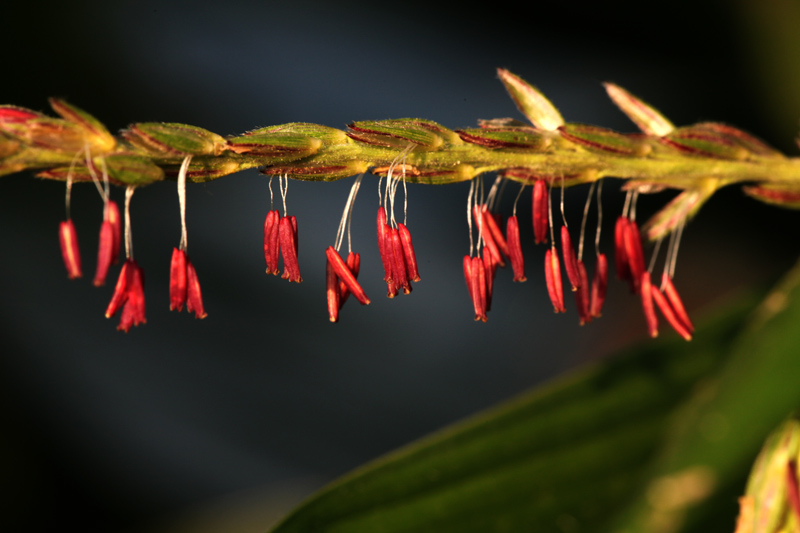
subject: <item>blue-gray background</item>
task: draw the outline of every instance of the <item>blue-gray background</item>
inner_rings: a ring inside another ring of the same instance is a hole
[[[327,321],[324,294],[324,248],[331,244],[352,179],[330,184],[290,183],[287,206],[300,225],[301,286],[265,274],[260,240],[269,198],[267,179],[253,170],[188,189],[189,244],[209,315],[203,322],[168,310],[168,263],[180,235],[177,198],[171,181],[138,190],[132,205],[134,247],[147,278],[147,324],[124,334],[102,316],[114,283],[98,290],[91,285],[102,203],[91,185],[73,191],[73,214],[82,250],[85,278],[68,282],[60,257],[56,228],[63,217],[63,184],[36,180],[28,173],[0,178],[0,464],[4,490],[0,516],[31,531],[76,525],[88,531],[200,530],[257,531],[298,498],[368,460],[513,395],[586,360],[597,359],[646,336],[638,303],[620,283],[612,283],[604,318],[580,329],[572,304],[567,316],[554,316],[545,291],[541,248],[533,249],[527,200],[519,205],[529,282],[512,285],[509,272],[500,272],[489,323],[474,323],[460,265],[469,244],[464,211],[467,186],[409,186],[409,226],[415,239],[422,278],[411,296],[387,300],[375,243],[376,179],[367,176],[353,216],[354,248],[363,255],[361,280],[374,302],[368,308],[349,302],[336,326]],[[282,122],[309,121],[341,128],[351,120],[424,117],[454,128],[472,126],[478,118],[520,117],[494,74],[497,66],[508,68],[540,87],[568,119],[633,132],[632,126],[605,97],[600,81],[615,81],[658,107],[678,125],[717,119],[744,127],[792,154],[798,114],[797,50],[780,25],[797,28],[797,2],[674,2],[662,12],[640,11],[640,2],[620,1],[585,8],[530,5],[522,11],[500,3],[446,9],[429,2],[384,3],[268,2],[229,0],[225,2],[86,2],[3,7],[0,101],[46,111],[46,97],[58,95],[91,112],[114,132],[134,121],[186,122],[226,135]],[[766,286],[796,257],[797,216],[762,206],[731,189],[715,197],[686,231],[676,282],[694,314],[746,286]],[[606,184],[604,206],[610,222],[622,206],[617,180]],[[567,217],[578,227],[586,189],[567,192]],[[641,200],[642,216],[664,204],[669,195]]]

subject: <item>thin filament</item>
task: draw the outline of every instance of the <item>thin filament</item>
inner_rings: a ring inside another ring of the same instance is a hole
[[[275,176],[270,176],[268,184],[270,195],[270,211],[274,210],[273,209],[274,197],[273,199],[272,181],[274,177]]]
[[[180,209],[181,225],[181,238],[179,246],[181,250],[186,251],[188,246],[186,222],[186,177],[189,165],[193,156],[190,154],[185,157],[181,165],[178,176],[178,183],[177,185]]]
[[[551,247],[554,252],[555,250],[555,241],[553,224],[552,203],[552,179],[550,186],[548,190],[548,218],[551,236]]]
[[[593,182],[590,187],[584,209],[579,239],[578,254],[577,256],[578,260],[582,260],[585,232],[586,224],[595,186],[597,182]]]
[[[628,190],[626,194],[623,210],[622,215],[625,218],[627,218],[629,212],[632,194],[632,191]]]
[[[602,215],[603,217],[602,208],[601,196],[602,188],[602,180],[599,180],[597,190],[597,226],[595,240],[595,247],[596,255],[600,254],[599,248],[600,244],[600,240],[602,224]]]
[[[355,180],[352,186],[337,230],[337,234],[335,242],[335,249],[339,252],[345,233],[345,227],[348,238],[348,252],[352,251],[350,227],[354,201],[360,187],[364,175],[362,172]]]
[[[469,256],[472,257],[473,255],[474,243],[473,238],[472,215],[472,200],[475,188],[475,183],[476,179],[471,180],[470,185],[470,190],[468,195],[467,210],[467,214],[469,233],[470,241]]]
[[[663,236],[657,240],[653,250],[650,262],[648,268],[648,272],[652,274],[655,266],[656,260],[663,240]]]
[[[125,202],[125,210],[124,217],[125,227],[124,232],[126,256],[127,259],[133,259],[132,233],[131,229],[130,212],[130,202],[135,190],[135,186],[128,185],[126,189]]]
[[[91,158],[89,149],[88,144],[84,146],[85,155],[85,159],[86,165],[91,177],[93,182],[97,188],[98,192],[103,200],[104,204],[106,204],[108,200],[108,191],[103,188],[96,173],[94,166],[91,161]]]
[[[525,189],[526,185],[523,183],[521,186],[520,190],[517,195],[514,202],[513,206],[512,215],[516,216],[517,205],[520,198],[524,189]]]
[[[565,215],[565,202],[564,198],[565,194],[565,179],[563,175],[561,177],[561,186],[560,205],[560,209],[564,227],[568,227]]]
[[[670,258],[669,271],[668,275],[671,280],[674,276],[676,265],[678,252],[682,236],[683,231],[685,226],[686,221],[684,218],[680,223],[677,229],[677,236],[675,237],[675,241]]]
[[[279,185],[281,192],[283,204],[284,217],[287,217],[286,197],[288,190],[288,174],[285,174],[283,177],[279,176]]]

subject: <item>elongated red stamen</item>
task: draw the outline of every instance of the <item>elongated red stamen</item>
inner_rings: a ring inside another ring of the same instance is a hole
[[[398,224],[398,229],[402,243],[405,263],[407,270],[407,276],[410,281],[416,282],[420,281],[417,262],[410,233],[408,229],[403,223]]]
[[[172,255],[170,267],[170,310],[182,311],[183,306],[187,299],[187,279],[186,256],[184,251],[174,247]]]
[[[655,286],[651,285],[650,290],[652,298],[664,317],[677,333],[681,335],[685,340],[690,341],[692,337],[691,333],[676,315],[663,293]]]
[[[363,289],[357,281],[352,271],[348,267],[337,251],[330,245],[326,251],[327,258],[338,278],[345,283],[347,287],[357,300],[364,305],[368,305],[370,302]]]
[[[132,260],[128,260],[126,264],[130,263],[128,270],[128,282],[126,294],[126,298],[121,316],[120,323],[117,328],[127,333],[131,326],[137,326],[146,322],[145,313],[144,276],[142,269]]]
[[[482,260],[483,262],[485,276],[486,294],[486,306],[485,311],[488,313],[491,309],[493,289],[493,285],[496,272],[497,265],[492,258],[489,257],[485,248]]]
[[[547,250],[545,258],[545,266],[546,282],[549,295],[554,308],[554,313],[566,312],[564,305],[563,287],[559,260],[558,256],[553,247]]]
[[[68,219],[60,223],[59,232],[59,238],[62,255],[69,279],[73,279],[82,277],[80,253],[75,228],[71,219]]]
[[[590,311],[590,292],[587,272],[583,261],[579,260],[577,262],[577,267],[580,281],[580,285],[578,289],[575,293],[575,300],[578,311],[580,324],[581,325],[591,322],[592,318]]]
[[[204,309],[202,298],[202,294],[198,278],[194,267],[187,256],[186,261],[187,293],[186,307],[188,312],[194,312],[197,319],[204,319],[207,315]]]
[[[391,229],[390,231],[393,254],[393,278],[396,287],[401,288],[405,294],[409,294],[412,290],[408,280],[406,263],[405,262],[402,243],[397,229]]]
[[[633,282],[633,288],[635,292],[639,292],[641,288],[641,283],[642,275],[645,270],[645,264],[641,238],[638,226],[634,221],[628,220],[625,231],[625,251]]]
[[[350,251],[345,262],[348,268],[352,273],[357,280],[360,270],[360,254],[351,252]],[[346,284],[342,280],[339,283],[339,307],[341,309],[346,301],[349,297],[350,291]]]
[[[338,322],[338,318],[340,307],[340,294],[338,284],[338,279],[330,260],[329,257],[326,261],[326,289],[327,303],[330,321],[334,323]]]
[[[280,216],[277,210],[268,211],[265,221],[264,230],[264,253],[266,265],[266,274],[279,275],[279,253],[280,249],[279,238],[279,224]]]
[[[102,221],[99,237],[98,255],[96,271],[93,283],[96,286],[101,286],[105,284],[108,271],[112,262],[113,256],[114,237],[113,235],[114,229],[112,225],[109,221]]]
[[[489,249],[491,252],[493,261],[499,265],[504,267],[505,263],[502,258],[499,248],[486,221],[491,215],[488,217],[483,216],[484,214],[477,205],[473,207],[473,216],[478,226],[479,232],[485,245],[485,249]]]
[[[472,262],[473,290],[478,300],[478,308],[480,312],[476,316],[476,320],[481,320],[485,323],[488,319],[486,314],[487,306],[487,297],[486,274],[483,260],[477,256],[472,258]]]
[[[581,281],[577,263],[577,259],[568,229],[566,226],[561,226],[561,235],[562,253],[564,261],[564,265],[567,275],[572,287],[572,291],[577,291],[580,286],[581,288]]]
[[[296,218],[293,216],[289,217],[281,217],[279,224],[279,231],[280,251],[283,258],[284,268],[283,279],[287,279],[291,282],[302,282],[302,278],[300,274],[297,253],[297,241]]]
[[[626,251],[625,237],[628,223],[628,219],[623,216],[619,216],[616,222],[615,229],[615,263],[617,278],[624,281],[631,281],[631,272]]]
[[[662,284],[665,295],[674,310],[677,317],[688,331],[693,332],[694,328],[693,324],[677,291],[675,288],[671,279],[665,272],[662,277]]]
[[[592,285],[590,311],[591,316],[596,318],[600,317],[607,290],[608,268],[608,262],[605,254],[599,253],[596,258],[595,273]]]
[[[386,223],[387,220],[385,210],[383,206],[378,208],[377,221],[377,236],[380,256],[384,268],[385,274],[384,280],[389,285],[392,280],[392,260],[390,257],[390,253],[386,246],[387,240],[386,235],[386,231],[388,227]]]
[[[394,298],[398,293],[400,286],[396,271],[394,244],[392,236],[392,228],[386,224],[384,224],[383,230],[384,244],[383,243],[384,253],[389,264],[389,279],[386,279],[387,287],[387,297]]]
[[[547,242],[547,238],[549,226],[548,211],[548,195],[547,186],[544,180],[536,180],[533,185],[532,202],[532,212],[534,235],[536,244]]]
[[[485,210],[485,205],[482,211],[483,225],[484,231],[488,231],[495,244],[498,249],[504,256],[509,257],[509,252],[507,243],[505,237],[502,232],[494,215],[487,210]],[[503,262],[500,266],[504,266]]]
[[[133,260],[126,260],[123,265],[120,271],[113,295],[105,313],[106,318],[109,318],[114,315],[125,302],[127,298],[128,287],[130,282],[130,271],[132,268]]]
[[[641,274],[639,285],[643,309],[648,329],[649,335],[654,338],[658,336],[658,320],[655,311],[651,286],[651,277],[649,272],[645,271]]]
[[[524,257],[522,252],[519,231],[518,218],[514,215],[508,218],[506,225],[506,238],[509,254],[509,258],[514,274],[513,282],[523,282],[527,280],[524,270]]]

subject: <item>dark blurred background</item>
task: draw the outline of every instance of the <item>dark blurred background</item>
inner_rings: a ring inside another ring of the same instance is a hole
[[[2,521],[34,532],[77,526],[86,531],[261,531],[305,496],[362,463],[587,361],[600,359],[647,336],[639,304],[619,282],[611,284],[604,318],[580,329],[571,300],[566,317],[552,314],[542,270],[543,247],[533,248],[530,224],[521,224],[529,282],[512,285],[510,272],[499,272],[489,323],[474,323],[460,264],[469,244],[464,209],[468,186],[409,186],[409,226],[415,239],[422,279],[411,296],[387,300],[374,236],[375,179],[367,175],[353,215],[354,248],[363,254],[361,279],[373,305],[347,304],[337,325],[328,323],[324,295],[324,249],[332,243],[352,179],[330,184],[291,182],[288,209],[299,219],[301,286],[263,274],[262,228],[269,201],[267,178],[253,170],[187,189],[190,252],[203,288],[208,318],[201,321],[168,310],[168,259],[181,234],[174,183],[156,184],[137,191],[132,206],[135,256],[147,274],[147,323],[124,335],[103,314],[114,284],[96,290],[92,285],[101,199],[92,186],[75,186],[72,211],[81,246],[85,278],[68,282],[58,249],[57,226],[64,217],[64,184],[38,180],[26,173],[0,178],[0,381]],[[473,126],[478,118],[520,117],[495,75],[496,66],[506,67],[539,87],[570,120],[630,131],[634,128],[604,95],[600,81],[614,81],[653,104],[678,125],[717,119],[745,128],[792,155],[800,111],[800,5],[792,0],[676,1],[643,10],[638,0],[559,5],[531,3],[522,11],[500,3],[444,8],[430,2],[228,2],[117,2],[7,3],[3,8],[1,102],[47,111],[47,96],[60,96],[91,112],[114,132],[134,121],[186,122],[225,135],[289,121],[309,121],[341,128],[351,120],[423,117],[453,128]],[[686,230],[675,282],[696,317],[747,287],[767,287],[797,258],[798,215],[755,203],[735,188],[717,194]],[[618,181],[606,183],[604,208],[611,223],[623,204]],[[587,189],[567,191],[567,216],[577,226]],[[641,219],[668,201],[668,194],[640,200]],[[529,202],[522,201],[519,219],[530,220]],[[514,194],[505,194],[504,208],[509,211]]]

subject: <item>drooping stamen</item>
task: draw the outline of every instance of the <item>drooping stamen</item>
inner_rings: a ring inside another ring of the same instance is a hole
[[[490,213],[486,204],[485,203],[481,211],[483,222],[483,226],[494,242],[497,248],[504,256],[508,257],[509,253],[505,237],[502,232],[494,216]],[[505,266],[505,263],[501,261],[500,266]]]
[[[590,311],[591,317],[598,318],[601,316],[602,308],[606,295],[608,274],[608,264],[605,254],[599,253],[596,255],[595,274],[592,285]]]
[[[688,331],[693,332],[694,328],[693,324],[689,317],[684,305],[677,291],[674,286],[672,281],[665,273],[662,277],[662,290],[674,311],[676,316]]]
[[[620,215],[617,219],[615,227],[615,266],[618,280],[629,281],[633,287],[631,271],[626,249],[626,236],[628,220],[624,215]]]
[[[59,239],[62,256],[68,275],[69,279],[74,279],[82,277],[80,254],[78,244],[76,230],[70,217],[67,220],[60,223],[59,230]]]
[[[552,223],[549,213],[549,195],[546,182],[542,179],[537,179],[533,184],[532,201],[533,227],[536,244],[547,242],[547,234],[548,228]]]
[[[495,240],[492,231],[490,230],[488,221],[491,217],[491,215],[481,210],[481,206],[473,205],[473,213],[479,229],[479,237],[482,241],[485,247],[491,250],[492,257],[500,266],[504,267],[505,263],[502,258],[498,244]]]
[[[172,255],[170,269],[170,310],[182,311],[183,306],[187,299],[187,279],[186,256],[185,251],[174,247]]]
[[[563,287],[559,260],[554,245],[547,250],[545,257],[545,266],[546,282],[549,296],[554,307],[554,313],[566,312],[564,305]]]
[[[384,268],[385,274],[384,281],[391,285],[393,283],[392,276],[392,261],[390,257],[389,252],[386,247],[386,228],[388,228],[386,221],[386,215],[384,207],[380,206],[378,210],[377,219],[377,236],[380,256]]]
[[[586,225],[589,210],[595,187],[598,182],[593,182],[590,187],[583,213],[579,238],[579,241],[577,257],[578,260],[582,260]]]
[[[329,320],[334,323],[338,322],[339,311],[341,307],[340,300],[339,281],[331,263],[330,259],[326,259],[326,293],[329,316]]]
[[[357,279],[360,271],[360,254],[351,252],[350,251],[345,262],[347,267],[353,273],[353,277]],[[350,291],[346,284],[342,280],[339,283],[339,307],[341,309],[346,301],[349,297]]]
[[[513,282],[523,282],[527,280],[524,270],[524,257],[522,252],[521,245],[518,220],[515,214],[507,219],[506,228],[506,237],[509,254],[509,260],[511,263],[514,274]]]
[[[297,232],[296,217],[293,216],[289,217],[283,216],[279,222],[279,233],[280,251],[283,258],[284,270],[282,278],[287,279],[291,282],[302,283],[302,278],[300,274],[298,260]]]
[[[181,238],[179,246],[181,250],[186,251],[188,246],[188,241],[186,223],[186,177],[189,165],[192,159],[192,155],[190,154],[185,157],[182,163],[178,174],[178,178],[177,182],[181,222]]]
[[[487,317],[486,313],[487,307],[487,297],[486,274],[483,259],[479,256],[477,256],[472,258],[473,289],[478,298],[480,313],[476,314],[476,320],[487,321]]]
[[[627,258],[628,265],[630,269],[632,282],[632,288],[634,292],[639,292],[642,273],[645,271],[644,258],[641,238],[638,226],[634,220],[629,219],[626,224],[624,234],[625,253]]]
[[[189,313],[194,312],[197,319],[204,319],[207,315],[204,309],[201,290],[198,278],[194,267],[187,255],[186,262],[187,292],[186,308]]]
[[[655,286],[651,284],[650,289],[652,299],[661,312],[664,317],[677,333],[681,335],[685,340],[690,341],[692,337],[691,332],[677,316],[662,292]]]
[[[328,261],[338,278],[346,285],[349,290],[360,303],[367,306],[370,302],[363,289],[356,279],[354,274],[344,261],[336,250],[330,245],[326,251],[326,256]],[[336,288],[338,294],[338,284]]]
[[[398,228],[403,248],[404,259],[407,270],[407,276],[410,281],[416,282],[420,281],[417,262],[410,233],[407,227],[403,223],[399,223]]]
[[[651,285],[651,277],[649,272],[645,271],[641,274],[639,286],[643,309],[648,329],[649,335],[654,338],[658,336],[658,322],[654,307]]]
[[[578,268],[578,263],[572,243],[568,228],[565,225],[561,227],[561,235],[562,253],[564,260],[565,269],[573,291],[577,291],[581,286],[581,280]]]
[[[577,264],[578,273],[580,281],[580,285],[578,289],[575,293],[576,306],[578,310],[579,318],[581,326],[592,321],[592,316],[590,310],[591,303],[590,298],[590,293],[588,279],[588,275],[583,261],[579,260],[578,259]]]
[[[393,257],[393,279],[397,287],[402,289],[405,294],[409,294],[412,290],[408,278],[408,273],[404,255],[403,246],[398,229],[392,228],[390,229]]]
[[[484,270],[486,291],[486,296],[485,311],[488,313],[491,309],[493,289],[493,285],[497,267],[497,264],[494,259],[489,257],[487,253],[488,249],[484,249],[482,258]]]
[[[146,322],[145,313],[144,280],[143,271],[134,260],[129,260],[130,265],[127,272],[128,280],[126,293],[126,297],[119,324],[117,329],[127,333],[131,326],[136,326]]]
[[[266,265],[266,274],[279,275],[279,254],[280,250],[279,237],[279,226],[280,216],[278,210],[276,209],[268,212],[265,220],[264,229],[264,253]]]
[[[113,258],[114,236],[114,229],[110,221],[104,220],[101,224],[98,249],[98,257],[95,276],[93,282],[94,285],[98,287],[104,285]]]
[[[106,318],[109,318],[115,314],[126,301],[128,292],[128,287],[130,283],[130,272],[133,261],[127,259],[123,264],[113,293],[105,314]]]

